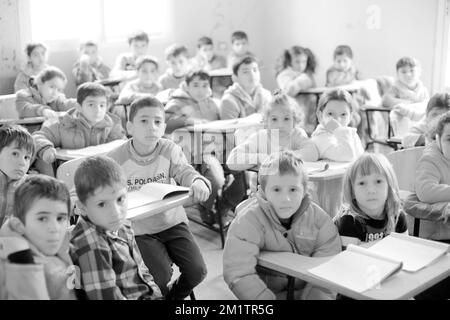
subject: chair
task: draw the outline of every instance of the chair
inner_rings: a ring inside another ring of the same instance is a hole
[[[425,147],[417,147],[395,151],[387,155],[387,157],[393,166],[394,170],[396,174],[399,186],[401,197],[403,201],[410,193],[415,193],[415,173],[417,164],[422,154]],[[414,218],[413,223],[413,235],[418,237],[420,228],[420,218]]]

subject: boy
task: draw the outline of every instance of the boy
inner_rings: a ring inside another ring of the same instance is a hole
[[[435,140],[435,131],[438,119],[443,114],[450,110],[450,93],[437,93],[430,99],[427,105],[426,112],[425,116],[415,125],[409,131],[403,138],[402,144],[404,148],[408,148],[418,146],[424,146]]]
[[[319,124],[315,131],[312,134],[312,139],[319,151],[319,159],[327,159],[333,161],[355,161],[360,155],[364,153],[363,146],[355,128],[349,127],[354,106],[354,102],[352,97],[347,91],[339,89],[323,93],[318,102],[317,113]]]
[[[196,56],[192,59],[192,63],[194,66],[193,70],[202,70],[207,72],[218,69],[226,68],[226,61],[224,57],[214,53],[214,46],[213,41],[210,37],[204,36],[199,38],[197,43],[197,47],[198,51]]]
[[[9,299],[63,299],[61,300],[76,299],[74,288],[72,281],[76,276],[69,253],[67,233],[69,225],[70,198],[68,190],[64,183],[48,176],[40,175],[34,175],[26,178],[15,192],[15,202],[14,215],[5,223],[0,231],[0,300]]]
[[[260,73],[258,64],[255,58],[251,56],[248,56],[236,62],[233,66],[233,76],[232,76],[234,84],[226,90],[221,100],[220,109],[221,119],[233,119],[246,117],[254,113],[261,112],[263,107],[270,101],[271,95],[269,91],[263,88],[260,82]]]
[[[167,63],[169,67],[163,75],[159,78],[159,82],[164,90],[169,89],[177,89],[184,80],[190,69],[188,49],[184,45],[173,44],[166,49],[165,54]]]
[[[117,58],[111,74],[112,77],[115,77],[129,79],[136,77],[136,62],[137,58],[147,53],[149,44],[149,37],[147,33],[142,31],[137,32],[132,34],[128,38],[128,43],[131,50],[130,52],[120,54]]]
[[[138,98],[131,104],[127,129],[132,137],[128,142],[107,154],[119,163],[124,170],[127,178],[128,191],[139,190],[145,183],[170,183],[172,178],[181,186],[190,186],[190,192],[195,202],[203,202],[207,200],[210,194],[210,186],[209,181],[196,172],[188,163],[181,148],[173,142],[162,138],[166,127],[164,108],[159,100],[153,97]],[[187,225],[187,218],[182,206],[161,213],[132,224],[136,235],[136,241],[145,263],[154,277],[164,296],[168,299],[182,299],[188,296],[194,287],[202,281],[206,274],[206,267],[199,248],[194,239]],[[171,265],[172,261],[179,267],[181,274],[170,290],[167,285],[172,275]]]
[[[257,258],[261,251],[269,251],[290,252],[313,257],[321,257],[334,255],[341,251],[341,244],[339,234],[329,215],[322,210],[319,206],[312,202],[307,191],[307,175],[304,169],[302,160],[291,151],[284,151],[270,155],[262,164],[258,174],[260,188],[255,197],[248,200],[230,226],[224,250],[223,259],[224,280],[238,299],[286,299],[287,279],[280,274],[267,271],[257,266]],[[313,286],[302,281],[296,282],[296,299],[334,299],[335,294],[326,289]]]
[[[32,157],[34,156],[35,148],[33,139],[29,132],[21,126],[15,125],[5,125],[0,128],[0,191],[2,196],[0,199],[0,227],[8,217],[12,215],[14,208],[14,193],[19,184],[24,180],[30,166]]]
[[[231,40],[231,51],[227,58],[227,66],[230,70],[234,66],[236,62],[240,60],[246,56],[254,56],[248,49],[249,43],[248,37],[246,33],[242,31],[236,31],[232,33]]]
[[[166,119],[166,134],[170,134],[176,129],[188,126],[211,121],[219,120],[219,108],[211,97],[210,80],[208,74],[202,71],[198,71],[190,74],[186,78],[186,83],[172,93],[171,98],[165,107]],[[215,223],[215,217],[212,211],[214,201],[217,196],[218,190],[221,190],[225,182],[223,169],[218,159],[212,154],[205,152],[200,165],[200,173],[208,179],[211,183],[212,192],[208,200],[200,205],[194,205],[195,211],[199,211],[203,222],[211,225]],[[207,144],[203,141],[202,148],[202,152],[207,150]],[[198,159],[195,155],[193,159]],[[191,207],[187,208],[188,212]]]
[[[126,105],[131,104],[132,101],[142,96],[149,95],[149,94],[154,96],[163,89],[157,81],[158,76],[158,72],[159,66],[157,61],[154,57],[145,55],[147,56],[142,56],[137,59],[136,64],[138,74],[138,78],[127,83],[120,93],[118,100],[115,104],[124,104]]]
[[[425,114],[426,104],[429,98],[429,94],[427,89],[420,80],[421,70],[419,62],[415,59],[408,57],[403,57],[396,63],[397,79],[394,84],[390,89],[383,97],[382,102],[383,106],[392,110],[390,117],[395,136],[404,136],[415,122],[419,121],[421,117]]]
[[[81,44],[80,49],[80,58],[75,64],[73,68],[73,73],[75,78],[75,82],[77,86],[86,82],[93,82],[98,80],[102,80],[108,78],[111,70],[102,60],[98,53],[98,47],[96,43],[91,41],[88,41]]]
[[[82,162],[75,172],[74,181],[77,197],[77,207],[81,214],[72,232],[71,247],[70,252],[75,265],[80,268],[81,276],[81,286],[89,300],[121,300],[125,299],[136,300],[151,300],[161,298],[161,293],[144,263],[136,244],[130,222],[126,220],[127,208],[127,183],[126,178],[120,166],[111,159],[104,156],[88,157]]]
[[[44,125],[42,129],[33,133],[33,138],[36,145],[37,159],[42,160],[49,164],[53,163],[56,158],[56,148],[71,149],[77,149],[109,142],[115,140],[125,138],[125,133],[122,127],[120,119],[116,116],[107,112],[107,92],[104,86],[97,83],[88,82],[79,86],[77,93],[77,106],[69,110],[64,116],[60,117],[57,121]]]
[[[353,53],[351,48],[347,45],[339,45],[335,50],[333,55],[334,61],[333,66],[327,70],[326,77],[326,86],[331,87],[340,86],[352,83],[354,81],[359,79],[359,73],[356,69],[353,63]]]

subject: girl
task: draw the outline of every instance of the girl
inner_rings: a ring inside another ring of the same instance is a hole
[[[264,111],[264,116],[265,128],[258,131],[249,136],[245,141],[234,148],[229,155],[227,162],[228,167],[232,170],[241,171],[260,165],[271,153],[286,150],[295,150],[295,154],[300,157],[305,161],[317,161],[319,156],[318,151],[303,129],[298,126],[301,116],[298,111],[298,106],[295,100],[283,93],[276,92],[273,96],[268,106]]]
[[[45,45],[41,43],[31,43],[26,45],[25,51],[28,60],[24,68],[18,74],[14,84],[14,92],[18,92],[20,90],[25,89],[30,87],[30,79],[35,76],[47,66],[47,49]]]
[[[55,67],[47,67],[37,75],[36,79],[31,81],[32,84],[29,88],[20,90],[16,96],[16,107],[20,118],[24,118],[42,116],[46,118],[56,118],[58,115],[57,111],[65,111],[77,105],[75,99],[67,99],[63,93],[67,81],[66,77],[62,71]]]
[[[355,161],[346,173],[343,190],[345,203],[341,209],[335,220],[344,247],[350,243],[357,244],[381,239],[392,232],[407,233],[407,228],[406,217],[401,205],[399,194],[398,184],[395,173],[388,159],[383,154],[365,153]]]
[[[295,98],[305,114],[305,121],[304,126],[309,134],[313,131],[317,123],[315,112],[315,108],[317,103],[317,99],[315,95],[311,94],[306,94],[298,95],[303,91],[307,90],[316,86],[314,75],[316,67],[316,60],[314,55],[310,49],[298,46],[294,46],[289,49],[285,50],[279,60],[279,63],[277,67],[277,75],[276,80],[279,87],[287,94]]]

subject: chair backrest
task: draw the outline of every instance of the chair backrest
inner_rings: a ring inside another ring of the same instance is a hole
[[[74,175],[76,170],[80,164],[84,159],[85,158],[78,158],[76,159],[70,160],[62,163],[57,169],[56,176],[57,179],[62,181],[66,184],[68,188],[71,193],[72,194],[74,190]]]
[[[19,116],[15,106],[16,95],[14,94],[11,94],[7,95],[0,95],[0,119],[19,119]]]
[[[388,154],[387,157],[392,164],[397,177],[398,182],[400,190],[415,192],[415,173],[417,164],[419,160],[423,153],[424,147],[416,147],[395,151]]]

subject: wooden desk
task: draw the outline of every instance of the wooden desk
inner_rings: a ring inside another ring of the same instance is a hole
[[[180,194],[182,195],[177,195],[164,200],[152,202],[146,205],[133,208],[128,208],[127,213],[127,219],[137,221],[160,213],[173,208],[180,206],[182,206],[193,199],[187,194]]]
[[[31,118],[17,119],[1,119],[0,121],[0,125],[5,125],[9,124],[22,125],[26,126],[27,125],[34,125],[41,124],[46,120],[45,117],[29,117]]]
[[[317,266],[329,260],[333,257],[308,257],[288,252],[262,252],[258,258],[258,264],[262,266],[285,274],[289,277],[298,278],[317,286],[321,286],[354,299],[366,299],[388,300],[409,299],[429,288],[449,276],[450,276],[450,254],[448,254],[431,265],[413,273],[401,271],[388,278],[380,284],[379,288],[372,289],[359,293],[327,281],[313,275],[308,270]]]
[[[56,148],[56,159],[66,161],[79,158],[98,155],[104,155],[123,144],[129,140],[123,139],[118,139],[120,140],[115,140],[108,143],[79,149],[62,149]]]

